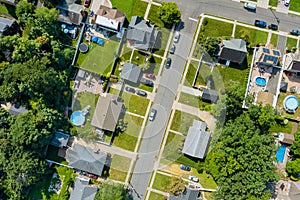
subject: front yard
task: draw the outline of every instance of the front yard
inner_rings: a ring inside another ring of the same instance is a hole
[[[211,111],[211,106],[214,105],[206,102],[203,102],[200,97],[199,97],[182,92],[181,92],[179,100],[180,104],[181,103],[195,107],[198,107],[200,110]]]
[[[140,0],[111,0],[112,6],[125,13],[127,21],[130,22],[132,16],[139,16],[144,17],[144,14],[146,10],[148,3]]]
[[[192,126],[193,122],[194,119],[199,120],[201,120],[198,117],[188,113],[179,111],[180,110],[176,110],[174,116],[171,126],[171,130],[177,131],[185,135],[187,135],[189,127]]]
[[[292,38],[288,37],[287,36],[286,46],[288,50],[292,50],[294,48],[298,48],[297,45],[297,39]]]
[[[110,166],[109,175],[109,179],[111,179],[119,181],[125,182],[128,170],[129,170],[131,159],[123,156],[117,155],[113,155],[112,160],[112,162]]]
[[[254,29],[245,27],[243,26],[237,25],[236,27],[235,34],[235,38],[244,38],[244,40],[250,43],[249,46],[252,47],[257,45],[258,44],[266,44],[267,40],[268,34],[267,32]]]
[[[289,10],[296,11],[296,12],[300,12],[300,1],[296,0],[291,0],[290,5],[290,6]]]

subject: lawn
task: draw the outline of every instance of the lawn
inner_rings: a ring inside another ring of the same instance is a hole
[[[5,4],[1,2],[2,5],[0,7],[0,13],[8,14],[15,18],[16,18],[15,10],[15,6],[9,5],[10,4]]]
[[[300,94],[295,94],[288,92],[286,93],[280,93],[277,101],[277,106],[275,107],[282,109],[282,116],[293,119],[300,120],[300,109],[298,108],[294,114],[290,114],[285,111],[283,104],[285,97],[290,96],[288,95],[293,95],[297,97],[299,100],[300,98]]]
[[[274,132],[279,133],[277,132],[291,133],[293,125],[293,123],[289,121],[288,124],[284,125],[285,124],[279,124],[277,123],[271,126],[271,129],[270,127],[269,132],[273,133]]]
[[[181,151],[182,151],[183,146],[185,138],[185,137],[172,132],[169,132],[165,147],[164,148],[163,154],[163,158],[171,162],[176,162],[178,158],[182,155]]]
[[[112,6],[125,13],[126,15],[127,20],[130,22],[132,16],[136,16],[135,15],[144,17],[144,13],[145,13],[147,7],[147,3],[139,0],[111,0]]]
[[[287,50],[292,50],[293,48],[297,48],[297,39],[292,38],[288,37],[287,36],[286,47],[289,49]]]
[[[200,99],[201,98],[190,94],[189,94],[182,92],[181,92],[179,100],[180,104],[181,103],[195,107],[197,107],[201,110],[211,111],[211,108],[212,104],[204,102]]]
[[[76,111],[84,109],[87,105],[90,105],[90,109],[88,114],[86,116],[86,121],[83,128],[81,127],[77,127],[77,132],[78,132],[80,137],[82,137],[86,139],[96,139],[95,136],[94,131],[92,130],[96,129],[91,124],[91,122],[94,112],[99,96],[89,92],[81,92],[83,93],[78,93],[77,97],[74,103],[74,106],[73,111]]]
[[[111,69],[113,62],[115,53],[116,53],[119,43],[118,41],[111,39],[109,40],[105,40],[103,46],[100,46],[94,43],[91,43],[92,47],[92,49],[90,45],[90,49],[88,53],[82,54],[84,53],[79,53],[77,60],[77,65],[81,68],[85,69],[88,71],[93,72],[97,74],[107,74]]]
[[[159,31],[156,41],[156,42],[153,49],[153,53],[158,55],[163,56],[166,50],[168,39],[169,41],[170,31],[171,30],[164,28],[158,28],[155,30]]]
[[[203,21],[201,29],[201,31],[198,37],[198,42],[199,40],[199,36],[200,38],[202,34],[203,37],[231,37],[233,28],[233,24],[229,23],[226,23],[222,21],[206,18]]]
[[[278,0],[269,0],[269,5],[275,7],[277,7],[278,3]]]
[[[122,133],[119,133],[118,135],[114,137],[113,144],[114,145],[119,147],[130,151],[134,151],[138,138],[141,128],[143,122],[143,118],[137,117],[126,113],[124,118],[124,122],[127,126],[126,130]]]
[[[139,66],[143,64],[144,62],[145,64],[145,59],[146,55],[149,55],[147,54],[146,54],[137,50],[134,50],[134,52],[132,58],[131,63],[135,64]]]
[[[255,29],[249,28],[245,28],[247,27],[237,25],[236,27],[235,34],[235,38],[245,38],[243,39],[250,43],[249,45],[250,47],[255,46],[258,44],[266,44],[267,40],[268,34],[267,32],[261,31]]]
[[[168,192],[170,188],[171,184],[171,179],[173,179],[169,176],[163,175],[159,173],[156,173],[155,179],[153,184],[153,188],[161,191]]]
[[[160,194],[153,192],[151,192],[149,198],[149,200],[165,200],[168,199],[164,196]]]
[[[109,174],[109,178],[115,180],[125,182],[127,174],[128,171],[130,166],[131,160],[132,159],[123,156],[117,155],[113,155],[112,162],[110,166]]]
[[[177,131],[185,135],[187,135],[189,127],[193,124],[193,121],[194,119],[199,120],[199,118],[198,117],[185,112],[183,112],[176,110],[174,116],[171,126],[171,130]]]
[[[143,97],[141,97],[137,95],[128,93],[128,92],[123,91],[122,96],[122,97],[124,101],[125,106],[127,110],[127,111],[138,114],[144,116],[146,112],[146,108],[148,107],[149,101],[149,100]],[[112,88],[110,89],[110,93],[118,95],[119,94],[119,90]]]
[[[153,5],[155,4],[152,4],[150,10],[149,14],[147,19],[151,22],[150,23],[154,25],[162,28],[164,27],[164,23],[160,20],[158,13],[159,6]]]
[[[200,68],[199,73],[194,86],[197,87],[201,85],[202,86],[206,86],[205,78],[206,79],[207,79],[211,73],[211,67],[206,64],[202,63]],[[199,63],[200,62],[195,61],[191,61],[189,65],[188,71],[186,75],[184,85],[191,87],[193,87],[193,82],[196,75],[197,70]]]
[[[153,58],[150,64],[150,67],[146,70],[142,72],[144,73],[148,73],[158,75],[158,74],[162,60],[161,58],[155,56],[151,57]]]
[[[271,44],[276,48],[277,47],[278,35],[276,34],[272,34],[271,40],[270,43]]]
[[[300,12],[300,1],[298,0],[291,0],[290,2],[290,6],[289,10],[296,11],[296,12]]]

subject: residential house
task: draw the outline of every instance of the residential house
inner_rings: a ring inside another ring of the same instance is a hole
[[[2,4],[3,3],[9,4],[14,6],[20,1],[13,0],[1,0]]]
[[[96,13],[97,14],[93,17],[96,19],[92,20],[103,29],[114,32],[119,32],[123,26],[125,19],[125,14],[120,11],[116,9],[110,8],[103,5],[100,5],[100,7]]]
[[[154,25],[149,24],[149,21],[145,20],[140,17],[134,15],[131,19],[129,26],[127,30],[127,38],[130,44],[131,45],[136,48],[139,49],[147,51],[149,50],[151,51],[155,44],[157,37],[158,33],[159,32],[155,30]]]
[[[276,199],[285,200],[299,200],[300,198],[300,182],[295,182],[293,181],[288,184],[290,184],[287,189],[288,191],[288,193],[284,192],[279,192],[279,194],[278,194]]]
[[[12,35],[16,33],[19,29],[16,23],[15,24],[15,20],[8,19],[6,18],[0,17],[0,35]]]
[[[67,144],[69,140],[69,135],[58,130],[59,131],[55,131],[54,135],[50,143],[53,146],[60,148],[67,147]]]
[[[119,117],[122,110],[124,106],[123,102],[118,101],[118,96],[111,94],[107,93],[109,94],[105,94],[105,96],[100,96],[97,103],[91,123],[94,126],[100,129],[106,130],[109,131],[115,131],[116,126],[118,123]]]
[[[70,196],[69,200],[94,200],[94,199],[99,188],[97,186],[89,184],[90,179],[88,178],[77,176],[75,180],[74,188],[73,189]]]
[[[28,110],[24,107],[18,104],[14,104],[10,105],[10,104],[8,105],[9,109],[8,110],[10,114],[17,116],[17,115],[22,114]]]
[[[219,98],[218,91],[210,89],[208,89],[204,88],[203,90],[201,99],[206,102],[212,103],[216,103],[217,102]]]
[[[141,68],[134,64],[125,62],[124,65],[124,66],[120,75],[121,78],[125,81],[136,84],[139,83],[140,78],[141,78],[142,72]]]
[[[279,138],[278,138],[280,142],[288,145],[292,145],[294,141],[294,136],[293,134],[281,133],[279,134]]]
[[[80,25],[81,21],[82,22],[84,15],[84,9],[85,9],[83,5],[77,4],[76,5],[75,0],[61,0],[56,7],[59,11],[59,16],[58,21],[71,25]]]
[[[300,53],[298,52],[296,53],[289,53],[285,55],[283,61],[284,59],[283,66],[284,70],[283,77],[284,80],[287,84],[288,90],[292,90],[290,89],[294,87],[300,88]]]
[[[206,124],[207,123],[196,120],[194,120],[193,125],[189,127],[188,133],[185,140],[182,152],[183,153],[192,157],[203,159],[206,155],[208,147],[211,137],[211,132],[207,132],[206,129]]]
[[[77,170],[80,170],[92,174],[96,175],[101,176],[108,157],[107,153],[99,151],[96,151],[87,147],[79,145],[80,144],[74,144],[72,147],[67,149],[66,155],[66,159],[69,163],[68,165],[73,168]]]
[[[169,200],[202,200],[202,199],[199,194],[200,193],[198,188],[192,185],[190,185],[185,187],[185,191],[181,194],[177,196],[172,195],[172,196],[169,197]]]
[[[230,62],[239,64],[239,65],[243,63],[244,59],[246,58],[247,52],[247,44],[244,40],[240,39],[233,39],[229,40],[222,40],[220,46],[220,50],[217,55],[218,55],[218,59],[220,63],[224,62],[229,63],[226,65],[229,65]]]

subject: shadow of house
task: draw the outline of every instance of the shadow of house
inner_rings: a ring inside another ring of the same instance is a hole
[[[15,20],[8,19],[6,18],[0,17],[0,35],[12,35],[16,34],[19,30],[19,27]]]
[[[56,7],[59,11],[59,16],[58,21],[60,21],[60,22],[72,25],[80,25],[83,19],[85,14],[84,9],[85,9],[84,6],[80,5],[75,3],[75,0],[63,0],[59,2],[59,3]]]
[[[131,45],[136,48],[139,49],[147,51],[152,51],[153,48],[155,44],[158,33],[159,32],[155,30],[154,25],[149,24],[149,21],[145,20],[140,17],[134,15],[131,19],[129,26],[127,30],[127,35],[126,37]]]
[[[205,89],[207,88],[203,89],[203,91],[201,99],[206,102],[212,103],[216,103],[217,102],[219,98],[218,91],[210,89]]]
[[[140,80],[142,76],[142,71],[140,67],[134,64],[125,62],[124,65],[124,66],[120,75],[121,79],[123,79],[125,83],[130,85],[137,86],[139,85]]]
[[[177,196],[173,196],[173,195],[169,197],[169,200],[202,200],[202,199],[199,194],[200,192],[199,188],[194,187],[196,186],[190,185],[189,186],[185,186],[185,189],[183,193]]]
[[[230,40],[222,40],[220,45],[219,43],[219,51],[217,54],[219,63],[224,64],[230,62],[236,63],[240,65],[241,65],[246,57],[247,53],[247,45],[245,41],[241,39],[234,39]]]
[[[89,184],[90,180],[89,178],[88,178],[77,176],[76,179],[74,186],[73,191],[72,191],[69,199],[72,200],[92,200],[94,199],[99,188],[97,186]]]
[[[77,170],[87,172],[96,175],[101,176],[105,165],[107,165],[107,162],[108,154],[104,152],[96,151],[87,147],[76,144],[74,144],[70,149],[69,147],[66,153],[66,159],[69,163],[68,165],[73,168]]]

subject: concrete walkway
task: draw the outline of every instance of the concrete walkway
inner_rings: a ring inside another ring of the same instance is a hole
[[[179,87],[179,91],[181,91],[181,92],[195,96],[202,96],[202,92],[200,90],[192,88],[193,87],[189,87],[187,86],[182,85]]]

